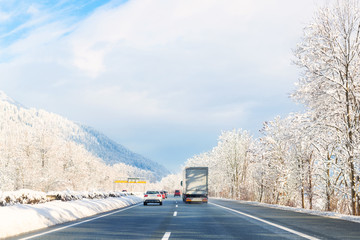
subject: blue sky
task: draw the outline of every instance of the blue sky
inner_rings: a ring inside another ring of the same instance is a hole
[[[1,42],[4,45],[10,44],[20,38],[24,38],[30,34],[32,30],[60,19],[68,19],[69,24],[80,21],[86,17],[99,7],[109,2],[109,0],[95,1],[97,0],[59,1],[23,1],[16,0],[12,1],[1,1],[0,14],[2,20],[0,24]]]
[[[241,127],[257,137],[264,121],[272,120],[277,114],[283,116],[302,108],[288,99],[299,76],[299,70],[291,63],[292,51],[301,39],[303,27],[310,22],[313,13],[321,1],[307,0],[299,1],[277,0],[185,0],[181,1],[161,0],[97,1],[8,1],[0,0],[0,89],[25,106],[39,108],[62,115],[69,119],[94,127],[125,146],[164,165],[174,172],[191,156],[213,149],[222,131]]]

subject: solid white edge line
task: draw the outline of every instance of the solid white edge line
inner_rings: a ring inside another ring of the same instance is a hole
[[[115,214],[119,212],[121,212],[135,207],[140,206],[140,204],[136,204],[136,205],[129,207],[128,207],[125,209],[118,210],[114,212],[113,212],[103,215],[86,220],[76,223],[72,224],[59,228],[42,233],[30,236],[25,238],[21,238],[21,240],[25,240],[30,239],[41,236],[58,231],[65,229],[88,222],[98,219]]]
[[[245,213],[229,208],[213,203],[209,203],[216,206],[222,208],[232,211],[245,216],[259,221],[267,224],[278,228],[289,232],[307,239],[312,240],[319,240],[318,238],[314,237],[308,235],[291,229],[274,223],[268,221],[251,215]]]
[[[162,240],[168,240],[171,234],[171,232],[166,232],[163,237]]]
[[[175,211],[173,216],[177,216],[177,211]]]

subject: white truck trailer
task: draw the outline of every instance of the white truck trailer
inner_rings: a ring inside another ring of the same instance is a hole
[[[208,167],[188,167],[184,169],[183,176],[183,180],[181,184],[183,188],[182,194],[183,200],[186,203],[197,202],[203,203],[207,203],[208,201]]]

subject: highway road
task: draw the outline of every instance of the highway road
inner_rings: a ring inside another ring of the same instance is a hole
[[[69,223],[59,225],[35,232],[17,237],[12,239],[127,239],[155,239],[160,240],[185,239],[278,239],[360,239],[360,224],[337,219],[317,216],[242,203],[234,201],[211,199],[208,204],[185,204],[178,198],[171,197],[164,201],[164,205],[153,204],[146,206],[140,204]]]

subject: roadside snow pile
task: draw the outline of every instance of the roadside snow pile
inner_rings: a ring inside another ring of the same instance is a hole
[[[103,199],[111,197],[121,197],[128,196],[128,193],[118,192],[111,192],[95,191],[87,192],[65,191],[60,191],[50,192],[46,193],[27,189],[21,189],[21,190],[6,192],[0,192],[0,206],[9,206],[17,204],[35,204],[48,202],[54,200],[69,201],[85,199]]]
[[[340,219],[348,221],[356,222],[360,223],[360,217],[358,216],[354,216],[342,214],[334,212],[325,211],[313,210],[305,209],[301,208],[284,206],[280,205],[269,204],[256,202],[244,202],[246,203],[254,205],[259,205],[274,208],[283,210],[299,212],[314,215]]]
[[[139,197],[143,199],[144,195],[144,192],[132,192],[131,194]]]
[[[4,238],[44,228],[58,224],[71,221],[101,213],[125,207],[136,204],[142,201],[142,198],[132,195],[127,196],[117,197],[111,197],[104,199],[84,199],[66,202],[59,200],[38,204],[31,205],[29,204],[18,204],[11,206],[0,207],[0,238]]]
[[[68,201],[86,199],[103,199],[111,197],[119,197],[128,196],[129,194],[121,192],[107,192],[97,191],[85,192],[67,191],[63,191],[59,192],[55,191],[56,192],[51,192],[47,193],[48,196],[52,196],[57,200]]]
[[[360,223],[360,217],[358,216],[354,216],[342,214],[334,212],[322,211],[316,210],[312,210],[294,207],[293,207],[271,204],[256,202],[249,201],[237,200],[221,198],[211,198],[214,199],[218,199],[237,202],[240,202],[244,204],[255,205],[272,208],[303,213],[319,216],[321,216],[340,219],[344,220],[349,221]]]
[[[17,204],[33,204],[44,203],[48,201],[46,195],[46,193],[42,192],[34,191],[27,189],[20,189],[22,190],[7,192],[0,192],[0,206],[7,206]]]

